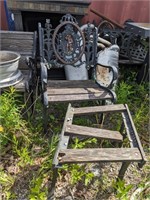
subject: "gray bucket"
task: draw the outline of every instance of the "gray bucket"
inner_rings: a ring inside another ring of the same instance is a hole
[[[22,80],[23,77],[22,74],[18,68],[20,56],[21,55],[15,52],[9,51],[0,51],[0,88],[7,87],[15,84]]]
[[[77,61],[74,65],[76,66],[68,65],[67,65],[64,67],[65,71],[66,79],[69,80],[88,80],[88,72],[86,66],[86,62],[85,64],[86,60],[85,55],[84,53],[81,59],[81,61]]]

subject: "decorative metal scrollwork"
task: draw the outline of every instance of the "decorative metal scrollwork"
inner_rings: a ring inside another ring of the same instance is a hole
[[[101,22],[100,23],[98,26],[98,33],[100,37],[104,29],[113,30],[115,29],[114,25],[108,21],[106,20],[104,20]]]
[[[68,14],[64,16],[60,22],[62,23],[56,27],[55,32],[54,30],[52,45],[53,43],[53,48],[56,58],[64,64],[73,64],[77,62],[82,56],[84,52],[85,45],[85,41],[84,36],[77,24],[76,20],[69,14]]]
[[[89,67],[93,67],[96,63],[96,59],[95,61],[96,58],[97,48],[97,30],[93,24],[86,24],[82,26],[81,29],[83,31],[85,39],[85,48],[86,64],[86,68],[89,69],[91,68]]]
[[[142,44],[142,39],[137,35],[133,33],[129,32],[125,30],[116,29],[114,30],[107,29],[103,29],[101,33],[101,37],[109,41],[113,44],[117,44],[120,48],[120,55],[121,57],[129,59],[129,60],[131,64],[134,60],[135,61],[143,62],[145,58],[147,53],[147,49],[145,45]]]
[[[47,62],[50,63],[51,63],[54,53],[52,44],[52,40],[53,32],[52,25],[50,23],[50,19],[46,19],[45,28],[43,30],[44,34],[43,32],[43,44],[44,58],[46,58]]]

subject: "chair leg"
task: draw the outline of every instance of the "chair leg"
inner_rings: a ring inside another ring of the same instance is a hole
[[[48,196],[47,200],[53,200],[54,199],[54,195],[55,187],[58,175],[58,168],[54,168],[53,171],[53,177],[51,185],[51,187],[48,192]]]
[[[99,113],[99,122],[98,123],[102,125],[104,121],[104,114],[103,113]],[[104,100],[100,100],[102,101],[98,101],[100,106],[103,105],[107,104],[106,103],[106,101]]]
[[[122,180],[128,167],[130,164],[130,162],[123,162],[120,170],[118,175],[118,179]]]
[[[47,134],[48,124],[48,110],[47,106],[43,105],[43,130],[44,134]]]

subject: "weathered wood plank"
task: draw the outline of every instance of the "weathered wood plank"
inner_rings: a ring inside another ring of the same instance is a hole
[[[33,41],[24,41],[20,40],[22,41],[17,40],[11,41],[9,40],[8,42],[2,41],[1,44],[1,48],[2,50],[15,51],[21,54],[20,52],[24,52],[25,55],[25,52],[29,52],[32,53],[33,49]]]
[[[47,86],[50,88],[48,89],[53,88],[99,88],[99,86],[92,80],[60,80],[56,81],[52,80],[48,80]]]
[[[102,139],[106,139],[118,141],[122,141],[123,139],[122,135],[117,131],[108,130],[104,129],[95,128],[83,126],[73,125],[69,125],[71,126],[66,126],[65,133],[65,135],[74,136],[72,135],[79,136],[83,136],[94,137]]]
[[[33,40],[34,34],[33,32],[29,32],[15,31],[4,31],[0,30],[1,38],[2,39],[8,39],[6,38],[12,39],[16,39],[21,40],[19,39],[31,40],[29,39]]]
[[[58,89],[54,88],[49,88],[47,89],[48,95],[55,95],[53,94],[58,95],[74,94],[95,94],[100,92],[102,90],[98,88],[56,88]]]
[[[9,51],[13,51],[18,53],[22,56],[21,57],[19,61],[19,69],[28,70],[28,66],[26,65],[25,58],[28,56],[33,56],[33,49],[34,43],[33,45],[34,32],[30,32],[12,31],[4,31],[0,30],[1,42],[1,49],[4,50]],[[18,86],[22,88],[23,88],[24,82],[23,85],[21,84],[23,86]]]
[[[142,160],[142,158],[138,148],[103,148],[99,149],[98,148],[94,149],[72,149],[60,150],[59,153],[59,163],[77,163],[96,162],[117,162],[130,161],[134,161],[138,162]]]
[[[23,48],[27,49],[32,50],[33,46],[33,40],[23,40],[23,37],[22,40],[14,39],[15,40],[10,39],[12,40],[8,39],[4,39],[1,41],[1,45],[3,48],[4,49],[9,48],[13,49],[13,48],[17,50],[16,48],[18,48],[19,51],[19,47],[23,52],[24,50]]]
[[[99,100],[108,99],[112,99],[112,96],[106,92],[104,91],[102,92],[101,92],[94,94],[82,94],[66,95],[52,95],[48,96],[48,101],[51,102],[60,102],[75,101],[91,100]]]
[[[1,42],[2,43],[6,44],[13,43],[17,42],[20,43],[28,45],[28,43],[31,44],[33,43],[33,38],[29,39],[25,38],[27,37],[25,36],[21,38],[20,37],[20,41],[17,37],[15,38],[8,38],[10,37],[6,38],[8,37],[2,39]]]
[[[78,108],[74,108],[74,114],[77,115],[92,114],[99,113],[114,112],[122,112],[126,110],[126,107],[122,104],[115,104],[113,105],[108,105],[100,106],[84,107]]]

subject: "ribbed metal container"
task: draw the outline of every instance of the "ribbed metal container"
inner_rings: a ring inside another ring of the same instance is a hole
[[[7,87],[15,84],[22,80],[23,77],[22,74],[18,68],[20,56],[21,55],[15,52],[9,51],[0,51],[0,88]]]

